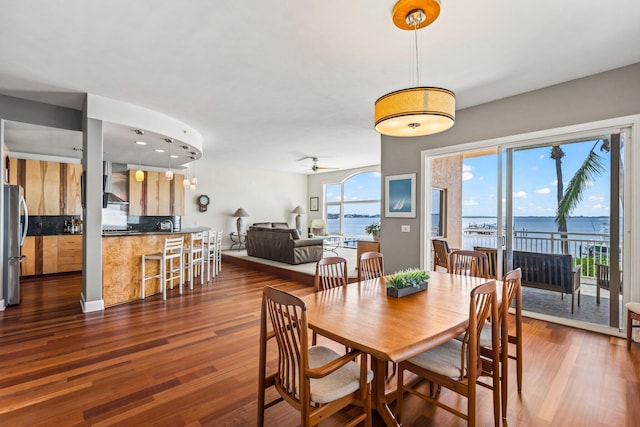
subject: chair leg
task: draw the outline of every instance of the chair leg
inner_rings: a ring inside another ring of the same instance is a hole
[[[141,272],[142,276],[141,287],[141,299],[144,299],[145,297],[145,257],[143,254],[141,262]]]
[[[163,300],[166,300],[166,291],[167,287],[166,280],[166,260],[161,258],[159,267],[160,271],[160,277],[159,282],[162,289],[162,296]]]
[[[508,385],[508,357],[501,357],[501,376],[500,380],[501,392],[501,398],[502,418],[506,420],[507,414]],[[508,351],[508,342],[503,345],[502,351]]]
[[[404,377],[403,379],[404,370],[399,363],[398,365],[397,374],[398,375],[397,380],[397,386],[396,409],[396,420],[399,426],[401,424],[401,418],[403,401],[404,387]]]
[[[596,298],[596,302],[599,306],[600,302],[600,287],[601,286],[597,285]]]

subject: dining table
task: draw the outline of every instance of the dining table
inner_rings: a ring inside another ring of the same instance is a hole
[[[488,281],[487,279],[430,271],[427,289],[408,296],[397,298],[386,295],[386,284],[390,276],[358,282],[311,294],[303,298],[306,304],[309,327],[320,335],[339,343],[365,352],[370,356],[374,379],[371,386],[372,406],[380,415],[387,426],[399,426],[388,404],[395,396],[395,390],[386,391],[386,363],[406,360],[455,338],[466,330],[469,320],[470,293],[473,288]]]

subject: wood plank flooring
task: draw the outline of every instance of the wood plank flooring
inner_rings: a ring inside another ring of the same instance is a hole
[[[301,283],[243,267],[225,264],[221,275],[205,286],[196,285],[179,297],[177,289],[170,291],[166,303],[159,296],[85,315],[80,310],[80,276],[76,274],[23,281],[21,305],[0,312],[0,426],[143,426],[254,426],[256,421],[259,305],[262,287],[272,285],[298,295],[311,294],[312,288]],[[635,342],[630,354],[622,340],[526,318],[524,326],[525,365],[523,395],[516,394],[514,364],[510,365],[510,388],[507,426],[640,426],[640,346]],[[403,426],[462,426],[466,424],[447,413],[408,396]],[[284,402],[266,411],[268,426],[299,426],[298,413]],[[478,426],[493,426],[490,391],[479,388]],[[464,406],[464,400],[444,390],[441,398]],[[271,352],[270,366],[275,365],[275,353]],[[330,426],[337,425],[339,419],[326,422]],[[376,417],[373,425],[383,425]]]

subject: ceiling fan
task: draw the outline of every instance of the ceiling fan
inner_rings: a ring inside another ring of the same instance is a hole
[[[316,172],[320,170],[337,170],[340,168],[332,167],[322,167],[317,165],[318,161],[319,161],[317,157],[309,157],[313,162],[311,169],[314,172]]]

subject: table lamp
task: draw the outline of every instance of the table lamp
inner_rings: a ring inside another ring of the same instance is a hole
[[[247,211],[242,208],[238,208],[232,215],[232,217],[237,217],[237,232],[239,236],[241,233],[242,228],[243,224],[243,219],[244,217],[248,217],[250,216]]]
[[[296,217],[295,221],[296,225],[296,228],[301,235],[302,235],[301,224],[301,215],[305,213],[304,209],[300,206],[299,205],[290,212],[293,214],[297,214]]]

